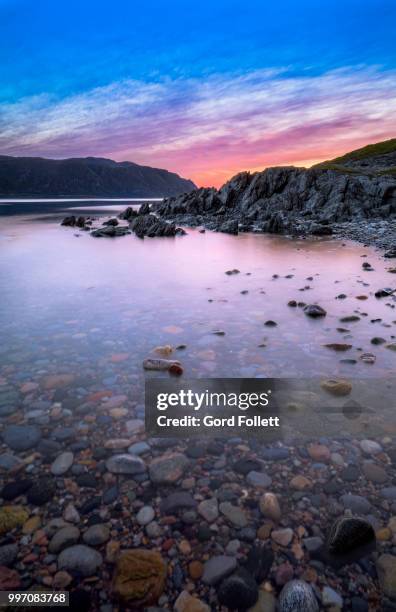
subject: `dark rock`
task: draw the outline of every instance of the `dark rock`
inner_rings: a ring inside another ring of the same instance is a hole
[[[260,462],[254,459],[241,459],[234,463],[233,467],[233,471],[239,474],[246,476],[249,472],[254,471],[260,471],[261,466]]]
[[[375,533],[373,528],[369,522],[362,518],[352,517],[342,517],[333,524],[330,530],[327,541],[327,546],[330,553],[336,555],[345,555],[361,547],[375,542]]]
[[[0,497],[1,497],[5,500],[10,501],[25,493],[32,485],[32,481],[29,479],[23,479],[8,483],[3,487],[0,493]]]
[[[104,221],[102,225],[105,226],[111,226],[115,227],[119,225],[119,223],[118,219],[114,218],[111,218],[110,220]]]
[[[12,449],[16,451],[24,451],[37,446],[37,445],[41,438],[41,431],[37,426],[29,425],[9,425],[4,431],[2,435],[4,443]]]
[[[106,227],[102,227],[92,231],[90,236],[97,237],[117,237],[126,235],[131,233],[128,227],[124,226],[120,226],[116,227],[112,225]]]
[[[219,588],[218,593],[218,600],[220,604],[226,607],[230,610],[244,610],[254,606],[258,598],[258,587],[256,582],[249,572],[242,568],[232,575],[224,579]]]
[[[163,499],[160,505],[160,509],[162,514],[173,514],[177,512],[182,509],[195,509],[197,505],[196,500],[192,497],[190,493],[184,492],[175,492]]]
[[[327,313],[326,312],[321,306],[314,304],[310,305],[308,305],[304,307],[304,313],[308,316],[312,318],[316,318],[325,317]]]
[[[43,505],[52,499],[55,495],[56,489],[55,479],[45,476],[38,479],[29,489],[27,494],[27,498],[28,502],[35,506],[39,506]]]

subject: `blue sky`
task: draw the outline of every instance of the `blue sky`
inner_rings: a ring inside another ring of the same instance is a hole
[[[394,39],[396,3],[388,0],[271,2],[246,1],[188,2],[174,1],[39,1],[0,0],[0,154],[57,156],[98,155],[165,167],[190,176],[202,184],[216,183],[245,168],[258,169],[272,163],[310,163],[372,140],[395,136],[391,113],[396,93],[396,53]]]

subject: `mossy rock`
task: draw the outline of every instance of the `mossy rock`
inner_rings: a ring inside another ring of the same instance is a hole
[[[142,607],[154,605],[164,590],[167,572],[167,565],[158,552],[142,549],[133,549],[122,552],[119,557],[117,562],[113,580],[113,593],[124,603],[134,607]]]
[[[3,506],[0,510],[0,535],[5,535],[14,528],[22,526],[27,520],[29,516],[28,512],[21,506]]]

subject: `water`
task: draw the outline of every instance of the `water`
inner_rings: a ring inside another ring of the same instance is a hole
[[[94,239],[87,233],[60,226],[59,220],[76,209],[72,206],[41,215],[37,203],[34,214],[3,216],[0,229],[1,266],[0,288],[2,297],[0,309],[3,341],[0,348],[3,365],[15,362],[27,377],[43,364],[56,372],[84,367],[95,372],[95,378],[104,380],[114,373],[118,377],[135,375],[140,385],[143,381],[142,362],[157,345],[187,345],[178,355],[189,377],[200,376],[260,377],[271,376],[310,376],[385,377],[394,373],[396,353],[383,345],[373,346],[370,341],[373,336],[381,336],[390,344],[396,335],[394,300],[374,298],[375,290],[394,284],[395,276],[386,271],[391,265],[370,248],[329,239],[295,240],[277,236],[246,234],[232,236],[189,229],[186,237],[140,240],[133,235],[114,239]],[[291,308],[286,303],[293,300],[320,304],[328,313],[325,319],[314,320],[305,316],[301,308]],[[87,212],[102,215],[114,214],[126,205],[97,204]],[[340,353],[322,346],[334,342],[352,344],[350,351]],[[358,358],[368,350],[376,356],[376,364],[368,365]],[[357,313],[361,318],[357,323],[340,323],[340,317]],[[363,261],[369,261],[376,271],[366,273],[362,268]],[[265,327],[266,320],[275,320],[277,327]],[[225,271],[235,268],[241,271],[229,277]],[[345,358],[358,360],[356,364],[341,363]],[[217,328],[225,332],[222,337],[212,334]],[[116,363],[114,353],[126,355]],[[340,294],[347,294],[347,299],[335,299]],[[337,331],[341,326],[349,332]]]

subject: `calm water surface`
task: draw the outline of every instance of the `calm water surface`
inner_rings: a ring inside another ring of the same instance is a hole
[[[28,214],[0,217],[0,275],[2,339],[0,357],[4,367],[17,368],[20,380],[28,380],[43,372],[77,372],[102,385],[117,385],[122,392],[123,385],[134,380],[138,396],[144,378],[142,362],[157,345],[187,345],[175,353],[189,376],[267,377],[340,375],[350,377],[384,377],[395,373],[396,353],[383,345],[375,346],[369,341],[379,335],[391,344],[396,334],[394,301],[374,298],[376,289],[395,285],[396,276],[386,270],[392,266],[371,248],[329,239],[295,240],[277,236],[242,234],[238,237],[188,229],[188,236],[140,240],[133,235],[112,239],[94,239],[87,233],[60,226],[59,221],[67,212],[109,215],[124,209],[126,204],[101,203],[94,207],[73,202],[50,213],[38,205]],[[306,317],[300,308],[291,308],[286,304],[292,299],[309,303],[318,303],[328,311],[326,319],[314,320]],[[353,345],[346,353],[335,352],[322,345],[333,342],[343,342]],[[375,365],[364,364],[358,357],[368,351],[376,355]],[[339,318],[357,313],[361,318],[355,323],[340,323]],[[375,271],[366,273],[362,268],[363,261],[370,261]],[[241,271],[229,277],[225,271],[235,268]],[[345,358],[358,360],[356,364],[340,363]],[[276,327],[265,327],[266,320],[276,321]],[[224,337],[212,334],[219,329],[225,332]],[[335,299],[340,294],[346,294],[346,299]],[[340,326],[350,331],[339,332]]]

